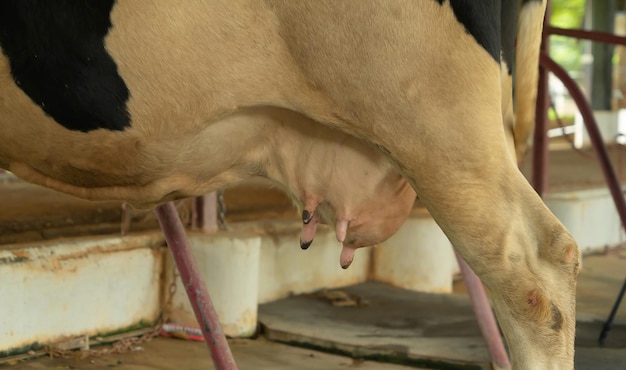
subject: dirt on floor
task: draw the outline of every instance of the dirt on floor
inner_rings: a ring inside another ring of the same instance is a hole
[[[104,370],[118,369],[122,370],[207,370],[214,369],[205,344],[201,342],[192,342],[176,339],[158,338],[142,346],[135,351],[125,354],[85,359],[59,359],[43,358],[33,361],[24,362],[6,367],[7,369],[24,370],[49,369]],[[272,342],[260,338],[255,340],[231,340],[230,344],[239,369],[244,370],[339,370],[355,369],[362,370],[407,370],[416,368],[370,361],[365,361]]]

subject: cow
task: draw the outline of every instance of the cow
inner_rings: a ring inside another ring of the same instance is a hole
[[[532,126],[516,117],[532,117],[533,61],[546,0],[442,0],[296,1],[282,0],[86,1],[4,0],[0,7],[0,165],[27,181],[90,200],[120,199],[144,209],[176,198],[199,195],[237,181],[245,164],[254,162],[255,146],[268,136],[238,142],[240,131],[234,128],[221,138],[234,148],[226,154],[216,142],[217,125],[254,113],[264,116],[264,109],[287,111],[361,140],[385,157],[407,181],[452,243],[488,288],[516,369],[573,369],[576,282],[580,255],[576,242],[523,177],[516,165]],[[515,114],[510,90],[517,20],[529,37],[517,39],[518,50],[531,50],[526,64],[516,55],[515,74],[527,80],[515,87],[528,90],[516,95]],[[320,194],[295,194],[298,187],[291,190],[303,203],[303,238],[310,235]],[[336,213],[340,240],[351,222],[346,212],[328,207]],[[342,200],[334,204],[359,204],[357,213],[372,212],[366,225],[381,215],[361,203]],[[249,145],[248,155],[233,162],[229,154]],[[285,170],[296,182],[283,179],[292,187],[302,179],[302,172]],[[348,244],[340,261],[347,266],[354,246]],[[306,148],[291,148],[297,151],[306,159]],[[334,195],[352,196],[349,190]],[[281,148],[283,141],[271,143]]]

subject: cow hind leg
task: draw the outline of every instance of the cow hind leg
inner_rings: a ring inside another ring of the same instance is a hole
[[[453,110],[437,104],[413,106],[415,121],[411,123],[395,121],[390,117],[384,122],[393,122],[386,127],[380,126],[374,136],[368,126],[355,124],[348,128],[379,147],[397,166],[414,188],[418,196],[463,258],[481,279],[490,293],[496,313],[510,349],[513,369],[573,369],[575,318],[575,293],[580,254],[575,241],[562,224],[549,210],[517,168],[505,139],[501,112],[496,105],[498,98],[468,94]],[[497,88],[485,88],[477,91],[498,92]]]
[[[322,7],[310,7],[304,12],[288,1],[276,6],[283,34],[293,35],[284,39],[308,86],[317,87],[312,91],[302,88],[285,95],[297,100],[287,105],[319,122],[329,124],[374,144],[395,163],[457,250],[481,279],[491,294],[495,310],[510,348],[513,367],[517,369],[573,369],[575,313],[575,286],[579,260],[579,251],[572,237],[550,211],[518,170],[505,138],[502,101],[502,75],[500,61],[492,56],[468,34],[449,7],[450,2],[407,2],[360,2],[353,9],[344,2],[331,2]],[[354,58],[364,54],[364,48],[372,58]],[[348,8],[351,16],[338,17]],[[376,23],[380,28],[362,27]],[[326,23],[332,25],[334,32],[329,32]]]
[[[484,122],[470,122],[485,115],[477,111],[439,125],[443,127],[465,121],[468,125],[461,123],[459,129],[470,137],[458,142],[452,147],[442,131],[421,143],[431,143],[427,149],[416,149],[418,153],[402,155],[401,150],[395,159],[415,188],[419,196],[458,251],[482,280],[491,294],[495,310],[510,348],[513,367],[517,369],[573,369],[575,318],[575,288],[579,262],[579,250],[574,240],[557,218],[550,212],[509,158],[502,131],[493,137],[490,129],[477,130],[478,127],[501,127],[501,118],[494,116]],[[484,134],[485,138],[471,136]]]
[[[396,164],[458,251],[484,283],[491,295],[495,310],[511,352],[511,361],[514,369],[573,369],[575,318],[575,288],[579,262],[579,249],[570,234],[546,206],[517,168],[506,143],[499,104],[498,74],[494,73],[492,79],[466,74],[465,78],[476,78],[474,86],[481,86],[457,101],[453,108],[442,105],[445,99],[433,100],[426,104],[406,106],[402,116],[413,117],[414,121],[394,121],[391,116],[383,122],[391,122],[386,126],[378,126],[374,136],[366,125],[353,126],[362,136],[376,144]],[[439,93],[432,89],[431,97]]]

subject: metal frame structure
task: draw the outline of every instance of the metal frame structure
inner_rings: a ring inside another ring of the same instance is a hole
[[[542,196],[546,193],[548,185],[548,163],[547,112],[549,105],[548,80],[548,72],[552,72],[566,87],[577,106],[581,114],[600,165],[621,221],[622,227],[626,227],[626,201],[617,175],[605,146],[591,107],[581,89],[563,68],[549,57],[549,35],[559,35],[594,41],[626,46],[626,37],[617,36],[612,33],[571,29],[565,29],[553,27],[549,25],[550,13],[548,2],[542,38],[542,48],[540,56],[540,72],[536,114],[536,123],[533,152],[533,172],[532,183],[538,194]],[[599,343],[603,344],[610,329],[626,289],[626,279],[599,336]]]

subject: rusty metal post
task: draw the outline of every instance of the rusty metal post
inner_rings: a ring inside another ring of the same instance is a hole
[[[534,141],[532,153],[533,164],[532,169],[532,184],[537,193],[542,196],[548,191],[548,174],[549,140],[547,135],[548,127],[548,109],[549,105],[548,74],[545,68],[540,66],[538,84],[535,125],[534,137]],[[541,52],[549,53],[549,29],[551,10],[550,2],[548,0],[544,21],[544,25],[542,35]]]
[[[156,214],[175,262],[184,286],[210,352],[216,369],[221,370],[236,370],[237,368],[224,333],[221,328],[216,312],[203,280],[200,274],[188,242],[183,225],[180,221],[176,208],[173,203],[169,202],[156,208]]]
[[[209,233],[218,231],[217,213],[218,215],[217,206],[217,192],[212,192],[193,199],[192,216],[192,229]]]
[[[454,251],[464,280],[468,291],[469,297],[483,337],[487,345],[488,350],[492,363],[492,367],[497,370],[510,369],[511,365],[495,318],[487,297],[484,287],[481,281],[456,250]]]

